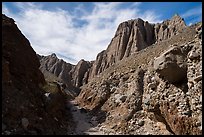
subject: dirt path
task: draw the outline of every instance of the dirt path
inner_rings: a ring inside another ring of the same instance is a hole
[[[95,126],[95,128],[92,122],[97,122],[95,121],[91,121],[91,117],[90,119],[86,112],[81,112],[79,106],[75,106],[73,102],[71,100],[69,106],[69,107],[73,116],[73,119],[77,125],[76,126],[75,134],[80,135],[104,135],[105,133],[99,130],[99,127]]]

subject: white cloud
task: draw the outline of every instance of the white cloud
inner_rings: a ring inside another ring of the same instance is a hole
[[[8,15],[10,14],[10,12],[8,8],[3,4],[2,5],[2,13]]]
[[[43,55],[47,55],[51,53],[55,53],[61,57],[66,61],[75,64],[81,59],[89,60],[94,60],[99,52],[106,49],[112,38],[113,37],[118,25],[122,22],[130,19],[134,19],[139,17],[152,23],[160,22],[159,17],[161,17],[152,11],[149,11],[142,13],[139,7],[139,3],[134,3],[128,8],[120,8],[124,3],[114,2],[109,2],[107,3],[94,3],[94,7],[92,11],[89,12],[85,10],[84,5],[80,4],[77,6],[72,14],[67,11],[58,8],[54,11],[50,11],[43,9],[43,5],[41,5],[34,3],[14,3],[20,9],[20,13],[11,13],[3,4],[3,10],[8,16],[13,18],[20,29],[30,41],[32,46],[36,52]],[[86,22],[81,26],[77,26],[76,20]]]
[[[185,18],[197,15],[201,15],[202,17],[202,6],[198,6],[198,7],[193,8],[189,10],[180,16],[183,16],[181,17]]]
[[[142,3],[140,2],[132,2],[130,6],[134,8],[140,5]]]
[[[27,9],[33,9],[38,8],[42,8],[42,5],[40,4],[37,5],[32,2],[15,2],[15,6],[21,10],[23,10],[23,11]]]
[[[186,18],[184,19],[189,21],[188,26],[189,26],[199,21],[202,21],[202,6],[198,6],[196,7],[195,7],[191,9],[190,9],[181,15],[181,17]]]
[[[143,15],[141,17],[142,19],[147,21],[151,23],[158,23],[163,21],[159,19],[159,14],[158,16],[154,16],[157,14],[153,11],[148,10],[146,11],[145,11]]]

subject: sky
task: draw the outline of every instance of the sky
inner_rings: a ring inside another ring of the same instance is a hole
[[[21,31],[29,40],[33,49],[40,55],[48,55],[55,53],[59,59],[60,58],[70,63],[75,64],[82,59],[89,61],[95,60],[98,53],[107,48],[113,37],[119,24],[122,22],[132,19],[140,18],[151,23],[159,23],[166,19],[170,19],[173,15],[178,14],[183,18],[187,25],[193,24],[202,20],[202,2],[2,2],[2,13],[14,19],[18,27]]]

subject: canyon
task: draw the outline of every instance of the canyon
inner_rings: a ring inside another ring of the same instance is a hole
[[[120,23],[107,49],[100,52],[94,61],[86,61],[82,59],[75,65],[68,63],[57,57],[55,53],[45,56],[37,54],[32,48],[29,42],[20,31],[12,19],[2,14],[2,86],[2,134],[54,134],[61,135],[74,134],[74,135],[83,134],[93,135],[102,134],[109,135],[113,134],[122,135],[202,135],[202,27],[202,22],[187,26],[182,18],[176,14],[172,18],[161,23],[152,24],[139,18],[130,20]]]

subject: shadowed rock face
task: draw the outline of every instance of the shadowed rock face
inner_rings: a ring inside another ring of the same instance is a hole
[[[22,34],[14,23],[14,20],[3,15],[2,16],[2,47],[3,51],[2,58],[3,65],[2,67],[7,69],[3,69],[4,73],[2,74],[8,74],[7,76],[3,75],[3,80],[5,79],[7,80],[3,82],[7,82],[10,80],[14,82],[15,82],[15,78],[19,79],[21,83],[30,85],[28,84],[32,83],[30,81],[37,86],[44,83],[44,78],[42,74],[39,70],[38,68],[40,64],[35,52],[31,47],[29,42]]]
[[[14,20],[3,15],[2,16],[2,50],[3,48],[2,57],[2,115],[3,123],[6,125],[7,129],[17,129],[17,132],[21,132],[22,127],[18,127],[21,118],[25,117],[29,119],[29,122],[31,122],[27,115],[30,113],[35,113],[30,105],[35,105],[36,109],[42,107],[42,94],[40,91],[39,87],[43,85],[45,82],[43,75],[38,68],[40,64],[35,52],[31,47],[29,42],[23,35],[14,23]]]
[[[64,127],[57,123],[62,122],[64,125],[63,121],[67,121],[65,115],[64,106],[64,96],[58,93],[54,94],[50,102],[46,102],[46,98],[42,89],[45,83],[45,80],[43,75],[39,69],[40,64],[37,56],[35,52],[30,45],[29,41],[25,37],[18,28],[13,19],[9,18],[2,14],[2,78],[2,134],[67,134],[67,127],[68,126]],[[55,117],[59,120],[57,121],[53,118]]]

